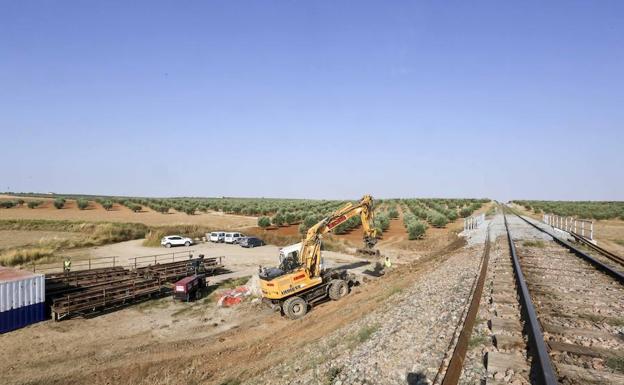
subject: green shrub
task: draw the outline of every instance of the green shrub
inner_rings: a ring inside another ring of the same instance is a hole
[[[77,205],[80,210],[84,210],[84,209],[88,208],[89,204],[88,200],[84,199],[78,199],[77,201]]]
[[[376,227],[377,228],[379,233],[385,231],[389,228],[390,222],[389,218],[387,215],[383,214],[379,214],[375,217],[374,222],[374,227]]]
[[[356,337],[358,342],[362,343],[366,341],[371,338],[372,335],[379,329],[379,325],[378,324],[374,324],[372,325],[368,325],[361,328],[358,332]]]
[[[424,237],[427,228],[426,224],[423,223],[417,220],[411,222],[407,224],[408,239],[411,240],[420,239]]]
[[[186,206],[183,211],[188,215],[194,215],[196,210],[196,208],[192,206]]]
[[[142,210],[142,206],[125,200],[124,205],[134,212],[139,212]]]
[[[294,224],[296,221],[297,220],[295,215],[291,212],[286,212],[288,213],[284,214],[284,222],[290,225],[290,224]]]
[[[388,214],[389,218],[394,219],[398,218],[399,216],[398,210],[394,207],[388,210]]]
[[[431,225],[435,227],[441,228],[446,226],[447,225],[449,221],[448,220],[444,215],[440,214],[435,214],[431,216],[430,221]]]
[[[24,205],[25,201],[25,200],[20,198],[20,199],[17,200],[17,204],[21,206]]]
[[[258,223],[257,221],[258,226],[262,228],[266,228],[270,226],[271,224],[271,220],[269,217],[263,216],[258,218]]]
[[[40,201],[29,201],[27,204],[27,206],[31,209],[33,209],[39,206],[42,202]]]
[[[109,200],[104,200],[106,201],[102,201],[101,204],[106,211],[108,211],[112,209],[113,207],[113,202]]]
[[[61,209],[65,206],[66,200],[63,198],[56,198],[53,203],[55,208],[60,209]]]
[[[0,203],[0,207],[5,208],[11,208],[17,205],[15,201],[8,200],[10,201],[1,201]]]
[[[470,216],[472,213],[472,209],[471,211],[470,207],[463,207],[460,211],[460,215],[462,218],[466,218]]]
[[[280,213],[276,213],[271,219],[271,223],[276,226],[280,226],[284,224],[285,223],[285,219],[283,215]]]

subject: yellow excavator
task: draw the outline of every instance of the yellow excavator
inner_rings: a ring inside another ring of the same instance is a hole
[[[368,255],[379,256],[379,251],[374,249],[377,239],[377,232],[373,225],[373,200],[370,195],[366,195],[357,203],[349,203],[329,215],[308,230],[305,239],[300,243],[282,248],[280,254],[280,267],[268,268],[261,268],[259,275],[263,297],[263,301],[268,303],[273,309],[278,310],[291,319],[297,319],[303,317],[314,303],[327,299],[337,300],[345,296],[356,282],[355,276],[344,270],[322,269],[321,251],[322,235],[330,231],[354,216],[360,215],[363,229],[364,248],[357,251]]]

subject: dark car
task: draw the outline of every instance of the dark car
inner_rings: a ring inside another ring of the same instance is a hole
[[[262,246],[266,244],[260,239],[256,237],[245,237],[239,240],[239,245],[242,247],[249,248],[251,247]]]
[[[174,300],[186,301],[187,302],[200,299],[204,293],[206,287],[206,283],[205,274],[194,274],[194,275],[186,277],[178,281],[174,285],[174,291],[173,296]]]

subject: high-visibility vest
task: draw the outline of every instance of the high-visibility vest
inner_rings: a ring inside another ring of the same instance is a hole
[[[70,269],[71,265],[71,260],[65,260],[64,263],[64,268],[68,270]]]
[[[385,263],[385,267],[391,267],[391,263],[389,259],[385,260],[384,265]]]

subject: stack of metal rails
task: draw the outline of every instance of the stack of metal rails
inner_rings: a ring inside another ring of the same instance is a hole
[[[158,263],[130,270],[122,267],[112,267],[70,272],[50,274],[46,275],[46,293],[47,301],[51,307],[52,319],[57,320],[75,315],[83,315],[122,306],[170,291],[172,283],[182,278],[195,273],[197,269],[204,270],[207,275],[217,275],[225,272],[221,259],[213,258],[191,258],[186,260],[164,263]]]

